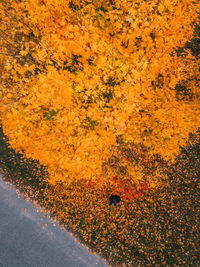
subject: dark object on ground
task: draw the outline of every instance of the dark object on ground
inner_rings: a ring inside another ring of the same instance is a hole
[[[121,200],[120,196],[116,195],[111,195],[109,199],[110,203],[109,202],[110,207],[113,203],[115,207]]]

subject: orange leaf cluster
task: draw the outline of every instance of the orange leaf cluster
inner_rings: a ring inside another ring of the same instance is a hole
[[[117,145],[116,138],[122,135],[126,143],[143,144],[150,149],[150,154],[158,154],[167,159],[171,159],[179,151],[179,147],[184,145],[189,133],[197,130],[200,124],[199,91],[199,61],[189,52],[180,58],[174,51],[175,48],[183,46],[193,35],[194,24],[198,21],[199,1],[186,0],[182,1],[173,0],[153,1],[107,1],[43,0],[27,0],[20,2],[11,0],[10,3],[0,2],[1,14],[0,44],[2,51],[0,55],[2,87],[0,112],[5,134],[9,136],[11,146],[20,151],[24,151],[27,157],[38,159],[42,164],[47,165],[52,183],[60,180],[69,182],[75,179],[83,179],[104,182],[107,178],[102,173],[102,164],[113,154],[109,147]],[[175,90],[176,84],[184,82],[192,92],[192,99],[178,99]],[[142,177],[140,167],[127,166],[130,177]]]

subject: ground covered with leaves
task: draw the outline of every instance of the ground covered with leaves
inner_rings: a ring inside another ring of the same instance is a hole
[[[178,151],[182,138],[187,138],[189,132],[194,132],[198,129],[199,93],[200,27],[198,21],[191,27],[198,1],[189,1],[173,3],[160,1],[82,1],[85,5],[74,4],[73,1],[32,1],[32,5],[24,5],[25,1],[0,1],[1,13],[1,69],[2,89],[1,121],[5,128],[0,128],[0,170],[5,174],[5,178],[14,184],[25,196],[41,206],[77,237],[94,252],[98,253],[112,266],[200,266],[199,250],[200,192],[199,188],[200,166],[200,131],[190,135],[187,145]],[[120,201],[116,206],[110,204],[111,195],[117,196]],[[69,92],[73,95],[74,106],[70,111]],[[178,155],[172,163],[170,158],[174,150]],[[109,156],[104,160],[99,160],[106,151]],[[72,183],[67,183],[63,178],[69,177]],[[91,179],[97,172],[98,180]],[[77,166],[81,172],[77,178]],[[156,150],[152,151],[152,146],[156,144]],[[32,160],[34,153],[37,160]],[[74,162],[69,156],[74,155]],[[79,147],[80,140],[84,146]],[[67,88],[72,91],[61,91]],[[41,166],[41,162],[49,166]],[[101,150],[95,148],[100,145]]]
[[[35,200],[55,217],[69,230],[73,232],[77,237],[93,251],[99,253],[112,266],[173,266],[197,266],[200,261],[199,254],[199,204],[200,196],[199,192],[200,162],[200,141],[198,132],[190,138],[187,147],[183,148],[173,164],[163,161],[157,157],[152,159],[149,171],[153,172],[154,166],[160,166],[160,184],[149,190],[147,185],[131,191],[133,198],[123,198],[117,206],[109,206],[109,196],[114,193],[122,194],[125,189],[117,191],[109,181],[103,188],[94,184],[83,181],[75,181],[68,187],[63,183],[58,183],[53,186],[49,185],[43,177],[49,177],[46,169],[37,162],[24,158],[22,154],[17,153],[9,147],[8,141],[1,128],[0,149],[0,167],[7,175],[7,179],[15,183],[17,187],[23,191],[26,197]],[[117,153],[114,162],[113,158],[104,165],[105,170],[112,167],[116,167],[117,161]],[[127,157],[128,150],[121,139],[119,152]],[[144,166],[150,165],[143,158]],[[141,161],[141,155],[137,154],[136,158]],[[134,161],[133,156],[129,155],[129,160]],[[123,172],[123,168],[119,170]]]

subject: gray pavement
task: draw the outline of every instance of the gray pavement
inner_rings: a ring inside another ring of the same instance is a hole
[[[80,267],[107,266],[98,255],[90,254],[87,248],[78,243],[70,233],[58,226],[57,222],[51,222],[48,218],[43,216],[39,209],[35,207],[16,192],[15,187],[2,180],[2,176],[0,173],[0,267]]]

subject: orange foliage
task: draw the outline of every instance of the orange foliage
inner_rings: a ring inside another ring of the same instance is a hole
[[[102,170],[102,163],[107,161],[113,154],[111,147],[117,145],[116,138],[121,135],[126,143],[137,145],[142,143],[148,148],[150,156],[156,153],[167,159],[172,159],[178,153],[180,145],[184,145],[189,133],[198,129],[200,116],[199,101],[199,59],[194,58],[189,51],[184,57],[178,57],[174,50],[192,38],[194,25],[198,20],[199,1],[186,0],[182,1],[156,1],[98,1],[40,0],[10,1],[10,3],[0,2],[1,11],[1,36],[0,40],[1,50],[0,56],[2,85],[0,114],[5,134],[9,137],[12,147],[48,166],[51,184],[60,180],[70,182],[76,179],[85,179],[94,182],[105,183],[113,174],[113,170],[105,176]],[[192,99],[186,100],[176,99],[175,86],[183,80],[193,94]],[[131,179],[143,180],[142,167],[134,166],[127,161],[125,165]],[[135,191],[134,195],[139,196],[142,191]],[[124,191],[132,190],[124,187]]]

